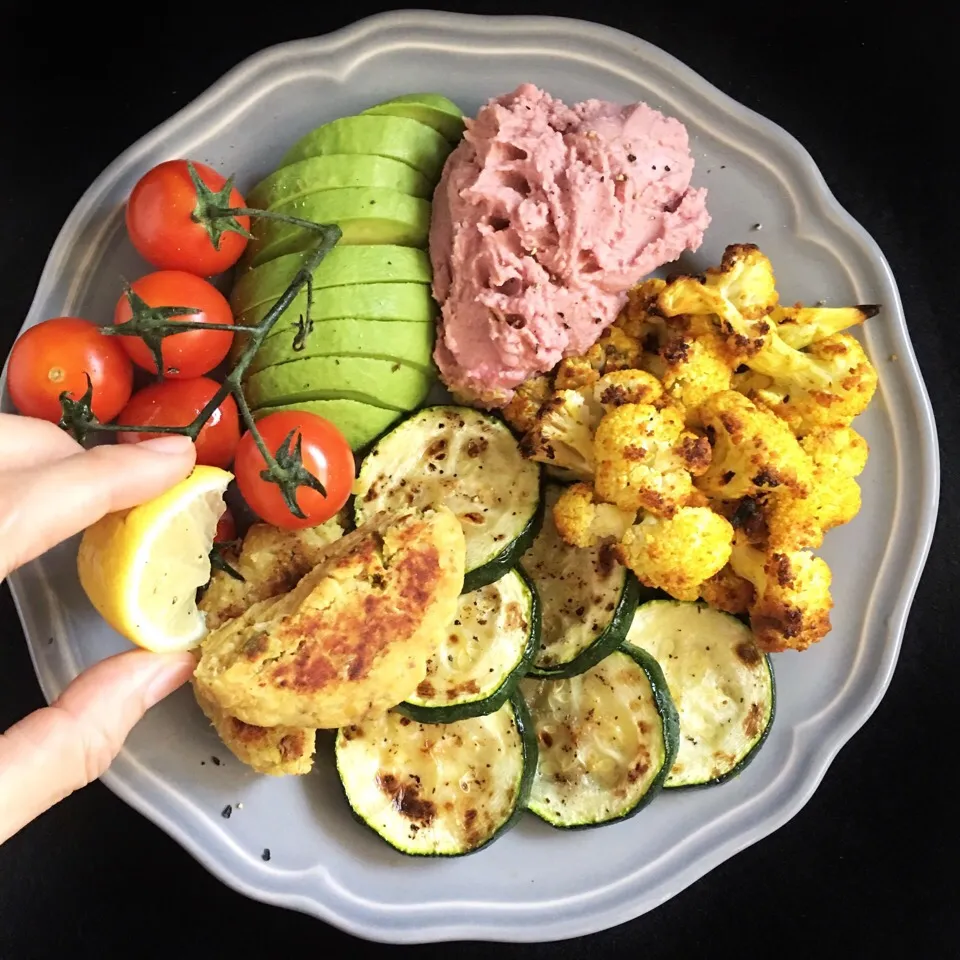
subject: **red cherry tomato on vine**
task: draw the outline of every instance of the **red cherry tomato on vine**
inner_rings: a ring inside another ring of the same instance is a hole
[[[214,540],[215,543],[228,543],[237,539],[237,527],[235,518],[229,508],[226,508],[221,515],[216,528]]]
[[[191,321],[219,324],[229,328],[234,322],[230,306],[223,294],[207,281],[193,274],[178,270],[167,270],[148,274],[131,284],[132,291],[150,307],[188,306],[196,308],[196,312],[168,318],[173,322]],[[210,372],[225,358],[231,347],[233,335],[229,330],[194,329],[165,337],[161,346],[165,377],[173,379],[192,379]],[[117,339],[137,366],[157,374],[152,352],[140,337],[120,336]],[[129,321],[134,314],[126,292],[117,302],[113,323],[118,324]]]
[[[260,477],[267,465],[250,432],[244,433],[237,450],[234,471],[240,492],[253,511],[267,523],[286,529],[299,529],[316,526],[335,516],[346,502],[351,492],[355,474],[355,463],[351,449],[345,438],[333,424],[323,418],[306,412],[292,411],[269,414],[256,422],[267,449],[274,455],[293,431],[290,449],[295,449],[297,436],[301,437],[301,455],[304,468],[320,480],[326,491],[326,496],[309,487],[301,486],[296,490],[296,501],[306,518],[300,519],[293,515],[284,501],[278,484]]]
[[[154,426],[187,426],[214,396],[220,385],[208,378],[198,378],[193,380],[165,381],[149,385],[134,394],[117,419],[120,423],[147,427]],[[233,460],[240,437],[238,409],[234,398],[228,395],[200,431],[196,443],[196,459],[198,464],[228,468]],[[133,432],[121,432],[117,435],[120,442],[134,443],[161,435],[146,430]]]
[[[94,322],[74,317],[56,317],[42,322],[24,332],[15,343],[9,358],[8,387],[13,404],[21,414],[57,423],[61,416],[60,393],[67,392],[73,400],[79,400],[89,388],[85,376],[89,375],[93,390],[91,408],[101,423],[113,420],[130,398],[133,381],[133,365],[117,338],[105,336]]]
[[[193,220],[193,214],[198,211],[198,191],[189,173],[186,160],[172,160],[161,163],[147,172],[134,187],[126,206],[126,225],[131,241],[141,256],[158,269],[187,271],[202,277],[209,277],[227,270],[236,263],[246,247],[247,238],[233,229],[222,232],[216,247],[210,232],[210,224]],[[227,180],[206,164],[191,162],[200,179],[209,191],[208,197],[222,192]],[[246,207],[243,196],[234,187],[227,196],[216,197],[217,206],[235,208]],[[233,221],[249,231],[250,216],[237,216]]]

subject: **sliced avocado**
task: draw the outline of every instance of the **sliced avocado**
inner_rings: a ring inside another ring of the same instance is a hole
[[[363,187],[334,189],[311,194],[278,206],[271,212],[298,217],[318,224],[337,223],[344,234],[337,245],[368,244],[386,244],[425,248],[428,238],[432,203],[388,188]],[[258,219],[252,227],[253,237],[243,254],[246,266],[255,267],[285,254],[306,250],[316,242],[316,233],[310,229],[272,220]]]
[[[390,245],[355,245],[343,246],[338,244],[327,255],[313,273],[313,286],[315,293],[322,289],[345,285],[388,282],[430,284],[433,277],[429,256],[426,251],[415,248]],[[302,265],[306,253],[300,252],[279,257],[238,277],[233,287],[230,297],[232,311],[235,316],[263,303],[273,303],[282,295]]]
[[[387,187],[409,195],[429,199],[433,191],[433,184],[421,173],[404,162],[386,157],[340,154],[332,154],[310,158],[282,167],[261,181],[246,194],[247,206],[268,210],[306,195],[324,190],[351,187]]]
[[[284,166],[310,157],[333,154],[360,154],[382,156],[402,161],[413,167],[435,182],[452,147],[447,139],[431,127],[406,117],[359,115],[334,120],[312,131],[299,140],[285,155],[280,165]]]
[[[333,399],[352,399],[402,411],[412,410],[422,402],[431,387],[432,379],[422,371],[397,361],[352,357],[317,357],[269,367],[249,377],[245,385],[245,396],[252,409],[312,400]]]
[[[437,94],[409,94],[386,101],[363,111],[361,115],[396,116],[409,118],[432,127],[453,144],[459,141],[463,133],[465,126],[462,112],[452,100]]]
[[[305,336],[287,331],[287,335],[270,337],[264,342],[254,357],[248,370],[249,375],[271,366],[321,356],[363,356],[388,360],[398,360],[422,370],[429,375],[433,375],[432,357],[435,328],[434,324],[343,318],[316,323],[307,331]]]
[[[346,399],[310,401],[262,408],[254,414],[255,419],[277,412],[290,411],[305,411],[322,417],[333,423],[345,437],[353,451],[360,450],[378,437],[405,414],[400,411],[376,406],[356,400]]]

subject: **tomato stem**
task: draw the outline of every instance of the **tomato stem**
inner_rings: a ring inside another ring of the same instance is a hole
[[[139,336],[151,347],[159,371],[163,370],[161,345],[164,338],[189,329],[221,329],[249,334],[243,350],[217,391],[190,424],[184,426],[105,424],[98,421],[92,412],[92,385],[89,376],[87,392],[78,400],[74,400],[65,392],[60,396],[62,413],[59,425],[82,443],[91,433],[135,432],[185,435],[196,441],[203,427],[229,394],[234,396],[241,416],[266,464],[260,476],[265,480],[276,483],[290,512],[301,520],[306,516],[296,501],[297,492],[300,487],[312,488],[327,496],[323,483],[302,465],[301,438],[292,431],[274,454],[269,450],[260,433],[243,391],[243,377],[257,351],[277,321],[296,298],[303,287],[307,286],[308,316],[312,298],[312,276],[319,264],[340,240],[342,233],[338,226],[301,221],[298,225],[307,226],[321,235],[319,241],[306,257],[285,291],[256,326],[229,326],[193,321],[174,322],[173,317],[198,312],[195,308],[178,306],[157,308],[149,307],[127,284],[125,288],[134,315],[127,322],[102,329],[106,335]]]

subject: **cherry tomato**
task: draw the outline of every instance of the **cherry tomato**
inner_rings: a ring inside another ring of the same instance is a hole
[[[133,395],[118,417],[119,423],[148,427],[157,425],[174,426],[187,426],[213,397],[220,385],[207,377],[191,380],[170,380],[148,385]],[[196,458],[198,464],[228,468],[233,460],[240,437],[238,409],[234,398],[228,395],[202,428],[196,442]],[[118,441],[134,443],[160,435],[146,431],[118,432]]]
[[[327,420],[308,412],[291,411],[273,413],[257,421],[257,426],[268,450],[275,455],[290,433],[295,431],[290,448],[295,448],[297,436],[301,438],[302,466],[320,480],[326,491],[326,496],[308,487],[299,486],[295,499],[306,519],[294,517],[285,503],[278,485],[261,477],[261,472],[266,469],[266,463],[249,431],[243,435],[238,446],[234,471],[241,494],[256,514],[269,524],[286,529],[300,529],[319,525],[337,514],[349,498],[354,480],[355,463],[350,446],[337,428]]]
[[[130,398],[133,382],[133,365],[117,338],[105,336],[94,322],[74,317],[56,317],[42,322],[24,332],[14,344],[9,361],[8,385],[12,401],[21,414],[57,423],[61,416],[60,394],[66,392],[75,400],[81,399],[88,387],[86,376],[89,375],[93,390],[91,408],[101,423],[113,420]]]
[[[140,255],[159,270],[183,270],[205,278],[228,270],[239,259],[247,243],[246,237],[232,230],[224,231],[219,238],[219,246],[215,247],[207,225],[191,218],[198,206],[197,190],[190,176],[186,160],[172,160],[161,163],[150,170],[135,185],[126,206],[126,225],[132,243]],[[202,182],[215,194],[223,190],[227,179],[206,164],[192,163]],[[223,205],[235,208],[246,206],[243,196],[234,187]],[[249,216],[240,216],[235,219],[245,230],[249,230],[250,220]]]
[[[175,269],[148,274],[131,284],[133,292],[151,307],[187,306],[196,308],[196,312],[170,318],[173,322],[192,321],[232,326],[234,321],[228,301],[213,285],[193,274]],[[192,379],[208,373],[224,360],[231,347],[233,334],[228,331],[197,329],[165,337],[161,346],[165,377],[173,379]],[[140,337],[120,336],[118,340],[136,365],[153,373],[157,371],[152,352]],[[133,314],[128,298],[125,293],[117,302],[114,315],[115,325],[130,320]]]
[[[221,515],[217,525],[214,540],[215,543],[228,543],[237,539],[237,527],[235,519],[229,508],[226,508]]]

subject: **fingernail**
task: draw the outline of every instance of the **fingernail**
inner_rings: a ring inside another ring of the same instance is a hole
[[[142,441],[135,446],[161,454],[182,455],[188,452],[193,442],[188,436],[172,434]]]
[[[181,654],[163,655],[166,662],[159,667],[147,685],[144,692],[145,707],[149,708],[177,689],[187,681],[195,669],[197,661],[193,654],[188,652]]]

